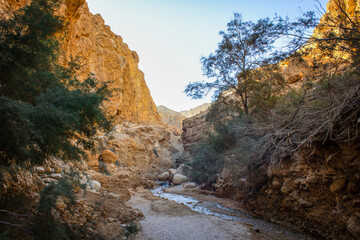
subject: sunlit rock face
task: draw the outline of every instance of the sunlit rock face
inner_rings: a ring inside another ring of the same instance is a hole
[[[59,14],[64,17],[68,23],[62,42],[62,46],[63,52],[61,60],[65,62],[73,58],[79,58],[83,67],[82,71],[79,75],[80,78],[86,78],[89,74],[93,74],[99,82],[111,82],[108,87],[114,91],[113,95],[110,99],[104,106],[108,115],[114,117],[117,122],[125,120],[135,122],[159,122],[160,118],[145,81],[143,72],[138,69],[139,58],[137,53],[129,49],[128,45],[124,43],[122,38],[111,31],[110,27],[106,25],[102,17],[98,14],[94,15],[90,12],[87,4],[85,0],[64,0],[60,8]],[[3,17],[11,16],[11,12],[32,1],[30,0],[0,0],[0,12]]]

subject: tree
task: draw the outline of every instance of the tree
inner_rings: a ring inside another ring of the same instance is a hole
[[[83,143],[85,147],[90,147],[92,141],[89,141],[99,127],[105,127],[108,123],[100,107],[101,103],[105,100],[109,93],[106,89],[106,85],[100,86],[92,76],[81,82],[76,77],[76,71],[80,67],[74,62],[67,63],[67,68],[59,64],[59,44],[56,34],[64,29],[64,20],[53,14],[59,5],[60,0],[38,0],[15,12],[11,19],[0,19],[0,165],[11,165],[28,162],[35,163],[41,163],[51,155],[57,155],[67,159],[78,159],[82,153],[73,140],[78,139],[78,144]]]
[[[260,95],[255,93],[263,90],[272,85],[274,86],[281,82],[281,77],[272,69],[268,71],[271,62],[270,53],[275,50],[275,45],[278,35],[273,34],[272,30],[275,26],[273,21],[268,18],[258,20],[256,23],[249,21],[243,21],[240,14],[235,13],[233,19],[228,23],[226,32],[220,32],[222,39],[216,51],[207,57],[201,57],[204,75],[211,79],[215,80],[211,82],[195,82],[187,85],[185,91],[187,95],[195,99],[201,98],[212,90],[215,90],[214,96],[217,98],[221,97],[221,93],[228,90],[232,90],[238,98],[242,109],[247,116],[250,112],[252,99]],[[263,96],[271,94],[271,91],[266,94],[259,94]],[[266,65],[269,66],[266,68],[260,68]]]

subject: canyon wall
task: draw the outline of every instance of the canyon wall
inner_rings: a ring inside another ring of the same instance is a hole
[[[113,95],[108,102],[104,103],[104,107],[108,115],[115,118],[116,122],[126,121],[139,122],[159,122],[160,118],[145,81],[144,74],[138,67],[139,59],[138,55],[135,51],[131,51],[128,46],[121,37],[112,32],[109,26],[105,25],[104,19],[98,14],[95,15],[91,13],[85,0],[64,0],[59,10],[59,14],[65,18],[67,25],[64,35],[61,37],[63,54],[61,60],[66,62],[73,58],[78,58],[83,67],[79,77],[86,78],[89,74],[93,74],[99,82],[112,82],[108,85],[110,90],[113,90]],[[30,2],[30,0],[0,0],[0,12],[2,16],[6,17],[10,16],[13,11]]]

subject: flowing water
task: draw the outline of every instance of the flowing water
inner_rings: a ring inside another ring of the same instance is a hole
[[[273,223],[263,220],[255,218],[249,214],[229,208],[225,207],[220,204],[212,202],[200,201],[193,197],[171,193],[165,192],[166,189],[170,188],[168,184],[163,184],[163,185],[152,190],[152,193],[156,196],[177,202],[178,203],[183,204],[187,206],[194,211],[202,214],[216,216],[224,220],[236,221],[252,226],[255,231],[271,233],[271,235],[275,235],[282,236],[278,239],[294,239],[299,240],[316,239],[314,238],[302,233],[296,232],[286,227]],[[276,239],[275,237],[270,239]]]

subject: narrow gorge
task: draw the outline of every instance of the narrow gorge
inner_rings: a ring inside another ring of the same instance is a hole
[[[101,111],[108,120],[101,129],[99,123],[91,124],[86,117],[69,120],[75,122],[86,122],[83,132],[70,128],[65,131],[69,145],[53,154],[43,153],[44,161],[34,163],[26,161],[18,163],[15,155],[7,155],[7,136],[0,143],[1,170],[0,177],[0,239],[141,239],[145,240],[190,239],[290,239],[360,239],[360,149],[359,140],[360,108],[359,61],[360,3],[356,0],[329,0],[316,29],[306,41],[330,38],[336,39],[334,50],[328,55],[328,48],[318,43],[299,47],[291,57],[266,65],[237,74],[235,80],[249,74],[256,79],[248,93],[256,95],[245,105],[243,96],[237,97],[239,84],[235,84],[235,91],[222,88],[216,89],[216,101],[178,113],[165,106],[156,106],[145,81],[145,74],[139,68],[140,57],[105,22],[101,15],[91,13],[86,0],[57,0],[55,15],[64,21],[64,26],[55,34],[60,46],[54,57],[61,67],[70,68],[73,60],[77,62],[73,79],[79,79],[79,85],[64,85],[71,90],[81,89],[88,79],[96,79],[96,85],[82,93],[93,94],[104,85],[109,93],[96,111],[86,112],[86,103],[81,112],[94,116]],[[14,17],[17,11],[32,4],[32,0],[1,0],[0,4],[1,24]],[[1,122],[5,127],[8,122],[21,122],[13,132],[26,132],[21,121],[31,122],[11,111],[23,108],[10,105],[10,111],[0,117]],[[29,144],[24,151],[27,158],[33,157],[25,151],[33,147],[37,150],[53,138],[46,138],[31,132],[40,141],[39,145]],[[80,160],[65,160],[61,155],[72,147],[79,149]],[[1,47],[0,72],[6,59],[5,35],[3,30]],[[44,119],[43,125],[67,117],[68,111],[61,115]],[[277,85],[262,85],[262,77],[281,84]],[[338,37],[331,31],[335,24],[335,32],[349,34]],[[0,78],[5,79],[11,74],[1,72]],[[9,84],[1,80],[0,91]],[[14,94],[15,103],[24,102]],[[257,100],[264,96],[269,97],[263,103]],[[51,112],[52,108],[43,108],[43,112]],[[37,105],[39,97],[29,104]],[[347,37],[351,42],[340,42]],[[287,27],[292,30],[300,24]],[[49,68],[55,73],[58,68]],[[219,49],[227,47],[219,44]],[[27,47],[25,52],[33,51]]]

